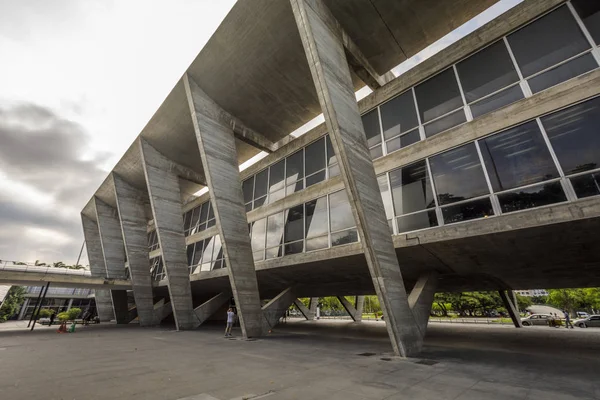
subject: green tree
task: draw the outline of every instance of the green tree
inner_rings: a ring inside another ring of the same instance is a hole
[[[526,310],[529,307],[534,304],[532,298],[530,297],[522,296],[516,293],[515,293],[517,300],[518,307],[520,311]]]
[[[552,305],[558,308],[569,311],[573,315],[577,308],[581,308],[585,303],[585,294],[582,289],[549,289],[548,302]]]
[[[17,313],[24,301],[25,289],[19,286],[12,286],[9,290],[0,308],[0,322],[3,322]]]
[[[532,305],[544,305],[548,303],[548,296],[533,296],[531,297]]]

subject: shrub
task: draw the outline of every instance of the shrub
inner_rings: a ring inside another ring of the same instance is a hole
[[[51,311],[48,309],[40,309],[38,313],[38,318],[49,318],[51,314]]]
[[[68,321],[70,319],[69,317],[69,313],[65,312],[62,312],[57,315],[58,320],[62,322]]]
[[[77,318],[78,318],[82,311],[80,308],[71,308],[71,309],[67,311],[69,318],[67,319],[71,320],[75,320]]]

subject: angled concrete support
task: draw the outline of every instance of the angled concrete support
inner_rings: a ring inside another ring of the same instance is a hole
[[[126,290],[112,290],[111,295],[114,309],[115,317],[117,324],[127,324],[131,322],[134,317],[132,317],[128,306],[128,298]]]
[[[356,306],[354,306],[343,296],[337,296],[338,299],[348,314],[349,314],[353,321],[358,322],[362,321],[362,315],[364,303],[364,296],[356,296]]]
[[[426,336],[425,335],[438,282],[438,272],[430,272],[419,277],[408,298],[408,302],[419,328],[422,337]]]
[[[177,330],[193,329],[199,325],[193,309],[191,289],[186,253],[186,245],[183,224],[183,216],[179,180],[176,170],[176,164],[162,155],[145,141],[140,139],[139,143],[151,206],[168,282],[168,288]]]
[[[309,307],[310,312],[316,317],[317,308],[319,303],[319,298],[317,297],[312,297],[314,298],[310,298]]]
[[[216,312],[225,304],[229,302],[231,298],[231,292],[221,292],[194,309],[194,311],[201,325]]]
[[[386,319],[386,324],[395,354],[406,357],[417,354],[422,348],[422,337],[408,303],[408,299],[389,229],[374,169],[367,146],[366,138],[355,96],[350,72],[340,31],[331,25],[323,10],[325,6],[322,0],[290,0],[317,92],[351,206],[372,279]]]
[[[125,251],[128,262],[134,298],[137,310],[137,315],[140,326],[149,326],[156,325],[160,322],[154,312],[153,292],[149,264],[146,219],[144,207],[146,200],[144,194],[127,183],[120,177],[113,173],[112,176]]]
[[[273,328],[278,322],[280,318],[284,315],[287,310],[294,302],[297,298],[294,293],[292,288],[287,288],[261,308],[267,325],[269,329]]]
[[[512,290],[501,290],[498,292],[502,300],[504,305],[508,312],[513,323],[516,328],[521,328],[522,326],[521,320],[518,309],[518,304],[516,301],[516,297]]]
[[[257,337],[263,334],[263,318],[260,306],[260,299],[250,240],[247,228],[247,220],[242,191],[234,137],[231,127],[223,124],[218,117],[222,111],[217,107],[186,73],[183,78],[194,127],[209,190],[211,202],[220,236],[232,290],[242,330],[243,337]]]
[[[170,302],[166,302],[164,301],[166,300],[162,299],[161,300],[157,302],[154,306],[154,312],[158,321],[160,322],[161,321],[167,317],[173,312],[172,307]]]
[[[81,216],[89,263],[92,276],[105,278],[107,275],[106,270],[98,226],[96,222],[82,214]],[[101,322],[108,322],[114,319],[114,312],[110,290],[95,290],[95,300],[98,316]]]
[[[314,320],[315,316],[315,313],[305,306],[303,302],[299,299],[294,299],[294,304],[302,314],[305,318],[307,320]]]

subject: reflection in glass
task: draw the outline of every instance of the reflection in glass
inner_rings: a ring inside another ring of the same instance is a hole
[[[345,244],[353,243],[358,241],[358,235],[356,229],[352,229],[344,231],[331,234],[331,242],[332,247]]]
[[[600,172],[598,172],[571,178],[570,179],[573,187],[578,198],[583,198],[598,195],[600,195]]]
[[[505,193],[498,195],[498,199],[503,213],[506,213],[531,208],[562,202],[567,200],[562,188],[560,182],[552,182],[541,185],[517,190],[517,191]]]
[[[486,217],[494,215],[491,203],[489,198],[481,199],[449,206],[442,208],[442,212],[445,224],[449,224],[474,219]]]
[[[213,255],[213,251],[215,247],[215,237],[210,237],[212,238],[205,239],[203,252],[201,260],[202,265],[201,266],[201,271],[209,271],[211,268],[212,259]]]
[[[444,205],[490,193],[485,178],[474,142],[466,145],[465,145],[430,158],[430,164],[437,193],[439,205]]]
[[[327,159],[328,157],[327,164],[328,166],[332,166],[333,164],[337,164],[337,158],[334,151],[331,140],[329,135],[325,135],[326,143]]]
[[[282,160],[269,167],[270,172],[269,179],[269,192],[271,193],[276,192],[284,188],[284,180],[285,160]]]
[[[253,199],[254,176],[250,177],[252,178],[247,179],[244,181],[242,186],[244,198],[244,202],[247,203],[251,202]]]
[[[398,217],[397,216],[398,233],[408,232],[426,228],[438,226],[437,218],[436,214],[434,210],[430,210]]]
[[[450,68],[417,86],[415,90],[419,111],[422,123],[425,123],[446,114],[463,106],[462,100],[453,69]]]
[[[571,2],[584,24],[595,41],[596,45],[600,45],[600,2],[593,0],[572,0]]]
[[[286,158],[286,177],[287,193],[289,194],[303,189],[303,183],[302,179],[304,176],[304,160],[303,149]]]
[[[306,252],[321,249],[330,247],[329,246],[329,239],[328,235],[305,240],[307,241],[306,242]]]
[[[265,169],[256,175],[255,178],[254,199],[256,199],[266,195],[267,194],[268,176],[268,169]]]
[[[520,85],[516,85],[475,103],[470,106],[473,117],[476,118],[487,113],[513,103],[524,98]]]
[[[383,156],[383,150],[380,144],[375,146],[369,150],[371,159],[373,160]]]
[[[306,238],[311,238],[328,234],[327,202],[326,196],[321,198],[307,202],[305,205],[306,218],[305,225]]]
[[[526,78],[537,72],[541,71],[582,52],[590,47],[567,6],[563,6],[508,36],[509,43],[521,71]]]
[[[513,83],[517,82],[519,78],[504,42],[500,40],[457,64],[457,68],[463,90],[467,103],[471,103],[482,97],[497,91]]]
[[[302,240],[304,237],[304,204],[293,207],[287,211],[287,220],[285,225],[284,238],[286,243]]]
[[[403,135],[387,141],[386,144],[387,148],[387,152],[390,153],[404,147],[406,147],[417,142],[421,140],[419,130],[415,128],[415,130]]]
[[[325,169],[321,171],[316,173],[306,178],[306,186],[307,188],[317,183],[321,182],[325,180],[326,174]]]
[[[594,59],[590,52],[559,66],[534,77],[528,80],[529,85],[533,93],[536,93],[550,87],[582,74],[598,67],[597,63]]]
[[[282,212],[272,215],[267,218],[267,232],[266,247],[268,248],[276,246],[281,244],[283,237],[284,226],[283,221],[283,212]]]
[[[412,91],[410,90],[380,106],[380,110],[381,114],[383,131],[385,139],[389,139],[409,131],[418,125],[418,121]]]
[[[480,141],[480,147],[489,177],[494,191],[501,191],[559,177],[558,172],[536,122],[532,121],[494,135]]]
[[[430,137],[460,124],[466,122],[466,117],[463,109],[461,109],[451,114],[426,125],[424,128],[426,137]]]
[[[267,221],[265,217],[252,223],[251,242],[251,246],[253,251],[263,250],[265,247],[266,227]]]
[[[390,192],[386,173],[377,177],[379,188],[382,198],[386,215],[386,219],[389,220],[393,217],[393,207],[390,195]]]
[[[201,241],[195,243],[194,246],[194,255],[191,266],[192,265],[198,265],[200,262],[204,247],[205,240],[201,240]]]
[[[333,232],[355,226],[355,223],[350,204],[345,190],[341,190],[329,195],[330,213],[330,221],[331,231]]]
[[[325,169],[325,147],[324,138],[321,138],[305,148],[305,155],[306,159],[305,172],[306,176],[318,171]]]
[[[290,243],[286,243],[284,247],[285,252],[285,256],[286,255],[301,253],[304,251],[304,242],[302,241],[298,241],[296,242]]]
[[[541,118],[542,123],[561,166],[566,175],[600,168],[600,96],[590,100],[576,105]]]
[[[377,109],[374,110],[362,116],[362,120],[364,129],[366,135],[368,147],[370,148],[380,143],[381,143],[381,136],[380,131],[379,118]]]
[[[417,211],[427,208],[435,206],[425,159],[399,169],[394,170],[389,172],[395,215],[400,215]]]

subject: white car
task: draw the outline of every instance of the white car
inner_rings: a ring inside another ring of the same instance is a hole
[[[600,315],[592,315],[590,316],[582,319],[578,319],[573,322],[573,325],[581,328],[594,327],[600,327]]]

